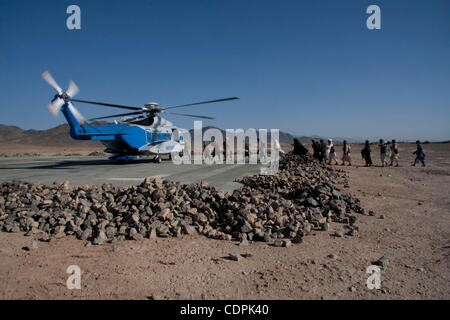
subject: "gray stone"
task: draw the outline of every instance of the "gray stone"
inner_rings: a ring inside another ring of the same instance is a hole
[[[241,228],[241,232],[243,233],[247,233],[252,231],[253,229],[251,225],[247,222],[245,222],[243,226]]]
[[[283,247],[290,247],[292,244],[291,240],[287,239],[283,239],[282,241],[283,245]]]
[[[341,196],[341,192],[337,191],[339,190],[334,189],[332,192],[332,194],[335,198],[340,199]]]
[[[92,243],[95,245],[102,245],[103,243],[103,239],[101,237],[98,237],[94,238],[94,239]]]
[[[389,263],[390,262],[388,258],[384,256],[381,257],[381,258],[376,261],[376,264],[384,268],[387,267],[387,266]]]
[[[157,237],[157,233],[155,228],[150,228],[150,230],[148,234],[148,238],[151,239],[156,239]]]
[[[307,203],[311,206],[314,207],[318,207],[319,205],[319,204],[314,198],[310,197],[307,199]]]
[[[135,228],[131,228],[129,232],[129,237],[132,238],[139,233],[137,231]]]
[[[228,259],[234,261],[238,261],[240,260],[240,256],[239,255],[230,253],[228,256]]]
[[[185,233],[185,234],[189,235],[193,235],[197,234],[197,232],[195,228],[193,226],[189,225],[185,225],[184,227],[183,225],[183,229]]]
[[[240,243],[239,246],[248,246],[249,244],[248,240],[247,239],[243,239]]]
[[[274,241],[272,245],[276,247],[282,247],[284,244],[282,240],[280,239],[278,239]]]
[[[336,237],[343,237],[343,233],[340,231],[335,231],[333,235]]]

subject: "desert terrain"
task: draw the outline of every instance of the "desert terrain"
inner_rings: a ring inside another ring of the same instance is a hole
[[[353,166],[335,166],[348,175],[349,188],[340,188],[360,198],[366,214],[357,214],[359,233],[355,236],[336,237],[335,233],[344,227],[338,223],[332,223],[328,231],[316,231],[311,235],[305,236],[302,243],[286,247],[274,247],[262,242],[251,242],[246,246],[238,246],[239,242],[215,240],[198,235],[173,238],[144,239],[140,241],[126,240],[99,246],[89,246],[83,241],[68,237],[49,242],[39,242],[36,249],[24,250],[34,240],[21,233],[0,233],[0,299],[450,299],[450,144],[424,144],[427,155],[427,167],[412,167],[414,144],[400,144],[400,167],[379,167],[378,148],[372,147],[372,158],[376,167],[364,168],[360,153],[360,145],[353,145]],[[368,290],[366,268],[383,255],[390,261],[381,271],[381,289]],[[81,290],[70,290],[66,288],[67,268],[71,265],[79,265],[81,272]],[[235,261],[226,258],[229,254],[246,255]],[[76,153],[92,151],[80,148]],[[54,149],[50,153],[60,153],[61,149]],[[14,154],[21,151],[8,149]]]

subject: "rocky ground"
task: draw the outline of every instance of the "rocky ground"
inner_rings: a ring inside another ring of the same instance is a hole
[[[409,166],[413,145],[401,145],[401,168],[363,168],[356,151],[354,155],[356,167],[337,167],[347,173],[347,176],[306,163],[289,161],[278,176],[243,180],[244,186],[239,193],[223,193],[205,185],[196,187],[160,181],[147,181],[137,188],[115,189],[116,195],[104,208],[96,203],[105,203],[88,196],[92,190],[66,190],[66,185],[43,188],[37,193],[30,184],[2,185],[3,199],[2,229],[10,233],[0,232],[0,298],[136,298],[136,299],[392,299],[392,298],[447,299],[450,297],[449,280],[449,144],[425,145],[430,165],[424,168]],[[370,290],[364,285],[368,276],[365,268],[383,256],[389,258],[382,270],[382,290]],[[82,271],[82,290],[71,291],[65,285],[68,265],[79,265]],[[15,197],[24,200],[7,212],[15,212],[13,219],[5,214]],[[70,217],[58,210],[60,206],[81,212],[81,216],[72,212]],[[95,195],[102,197],[112,190],[96,190]],[[43,212],[57,213],[57,219],[42,216]],[[142,211],[140,206],[151,208],[152,213],[135,214]],[[167,190],[158,199],[156,190]],[[35,215],[26,216],[32,205]],[[178,198],[174,201],[159,201],[159,199]],[[93,221],[90,209],[99,219]],[[144,194],[144,199],[135,199],[138,194]],[[162,206],[162,203],[172,202],[173,206]],[[53,193],[61,193],[57,202]],[[53,194],[51,203],[45,198]],[[41,194],[38,201],[33,195]],[[116,200],[126,195],[122,202]]]
[[[358,233],[357,218],[351,211],[364,214],[365,210],[359,206],[360,201],[349,194],[341,192],[334,183],[342,182],[348,187],[346,175],[307,156],[301,157],[289,153],[280,160],[278,173],[271,175],[257,175],[241,179],[243,187],[230,193],[209,186],[207,182],[196,184],[184,184],[156,178],[148,178],[139,185],[121,188],[108,184],[70,188],[68,182],[58,185],[47,186],[39,184],[16,181],[1,183],[0,188],[0,230],[12,233],[24,231],[26,235],[41,241],[49,241],[66,236],[75,235],[77,239],[87,240],[89,244],[99,245],[116,240],[141,240],[145,238],[170,237],[200,233],[208,237],[221,240],[240,240],[242,245],[252,241],[263,241],[278,246],[290,246],[291,240],[297,243],[314,230],[328,230],[332,221],[346,224],[349,236]]]

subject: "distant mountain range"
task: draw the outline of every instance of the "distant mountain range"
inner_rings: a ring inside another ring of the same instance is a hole
[[[0,143],[4,143],[28,145],[39,146],[72,147],[91,147],[96,145],[101,146],[100,142],[96,141],[89,141],[75,140],[70,137],[69,132],[70,128],[68,124],[64,124],[47,130],[23,130],[16,126],[0,125]]]
[[[68,124],[64,124],[47,130],[23,130],[19,127],[0,124],[0,143],[5,143],[29,145],[39,146],[72,147],[91,147],[96,145],[100,146],[102,144],[97,141],[89,141],[75,140],[70,137],[69,132],[70,129]],[[282,143],[292,143],[295,136],[287,132],[279,131],[279,141]],[[319,139],[322,137],[316,136],[301,136],[297,138],[303,143],[311,143],[311,139]],[[334,141],[338,142],[344,140],[344,138],[334,138]],[[211,126],[203,127],[203,132],[210,128],[216,128]],[[221,129],[217,128],[215,129],[220,129],[225,138],[225,131]],[[350,142],[356,142],[352,139],[346,139]],[[102,122],[93,124],[104,124],[107,122]],[[193,128],[190,131],[192,138],[193,132]],[[270,140],[270,130],[268,134]]]

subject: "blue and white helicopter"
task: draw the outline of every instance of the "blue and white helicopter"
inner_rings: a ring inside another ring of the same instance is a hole
[[[161,162],[161,155],[170,155],[174,153],[182,154],[185,148],[184,135],[190,133],[186,130],[176,127],[169,121],[157,115],[162,113],[206,119],[215,119],[211,117],[169,112],[165,110],[191,106],[240,99],[237,97],[233,97],[174,106],[162,107],[156,102],[149,102],[142,107],[138,107],[83,100],[72,99],[80,91],[76,84],[71,80],[67,91],[63,91],[47,70],[41,75],[57,92],[48,107],[51,113],[56,117],[61,110],[70,127],[70,134],[73,139],[82,140],[94,140],[101,141],[106,147],[105,152],[113,154],[109,159],[121,162],[136,159],[144,155],[155,155],[154,162]],[[95,126],[88,122],[74,106],[71,101],[131,110],[131,112],[89,119],[91,121],[110,118],[127,117],[115,120],[113,124]],[[129,116],[138,116],[129,118]]]

